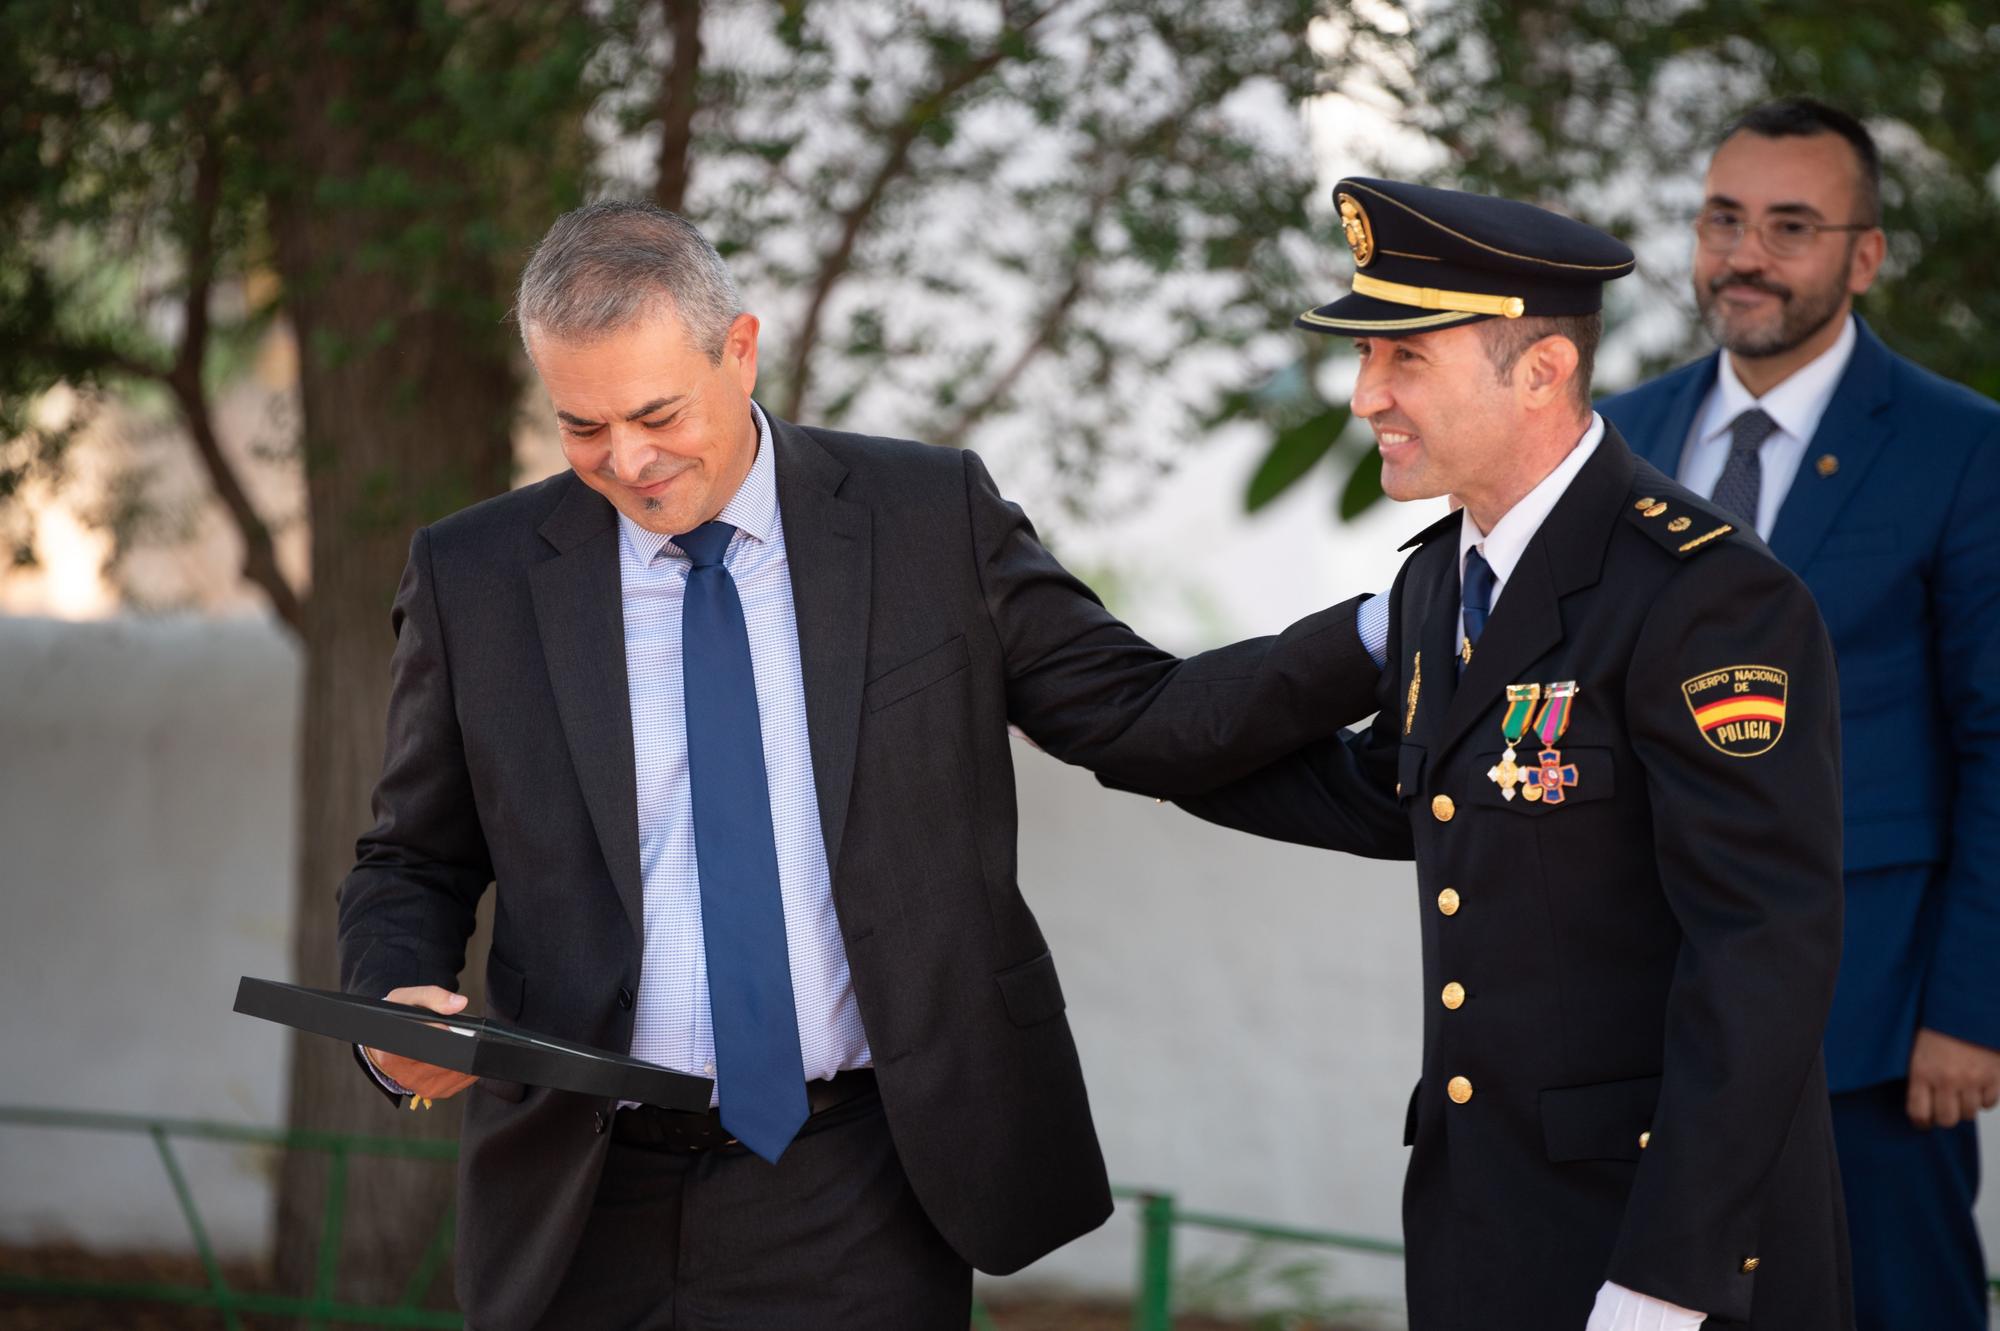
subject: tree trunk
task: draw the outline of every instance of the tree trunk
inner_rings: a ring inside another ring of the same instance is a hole
[[[314,12],[274,44],[285,56],[292,130],[285,169],[268,202],[287,311],[298,339],[313,584],[304,615],[304,673],[295,962],[300,983],[336,988],[335,894],[370,818],[369,797],[382,757],[391,637],[388,614],[414,528],[507,486],[510,471],[509,425],[517,394],[501,281],[489,259],[463,251],[455,239],[467,234],[466,195],[432,183],[454,180],[454,166],[408,127],[426,115],[450,115],[431,91],[439,58],[403,8],[361,4]],[[357,1158],[350,1162],[338,1293],[348,1301],[398,1300],[452,1201],[454,1171],[436,1162]],[[288,1117],[291,1127],[392,1135],[453,1136],[460,1116],[456,1103],[399,1116],[337,1043],[303,1036],[294,1043]],[[276,1260],[281,1289],[300,1293],[313,1287],[328,1164],[325,1155],[295,1151],[286,1159],[278,1189]],[[401,193],[329,189],[386,173],[422,186]],[[447,238],[435,248],[406,240],[419,225]]]

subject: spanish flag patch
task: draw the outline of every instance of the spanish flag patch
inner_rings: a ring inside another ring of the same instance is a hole
[[[1780,740],[1785,725],[1788,672],[1761,664],[1744,664],[1719,668],[1683,682],[1684,699],[1699,731],[1710,746],[1729,756],[1747,758],[1768,752]]]

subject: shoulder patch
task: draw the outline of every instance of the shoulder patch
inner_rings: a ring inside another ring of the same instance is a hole
[[[1682,687],[1685,703],[1704,740],[1715,750],[1731,757],[1752,758],[1773,749],[1784,732],[1789,672],[1771,665],[1745,664],[1720,667],[1684,681]]]
[[[1624,517],[1677,558],[1686,558],[1712,545],[1738,529],[1730,516],[1676,488],[1672,493],[1637,492],[1628,497]]]

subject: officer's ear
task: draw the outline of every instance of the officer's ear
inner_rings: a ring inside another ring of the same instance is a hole
[[[1566,335],[1552,334],[1536,341],[1525,350],[1517,363],[1514,378],[1517,391],[1522,395],[1524,406],[1537,410],[1568,401],[1573,394],[1573,382],[1579,371],[1580,357],[1577,346]]]

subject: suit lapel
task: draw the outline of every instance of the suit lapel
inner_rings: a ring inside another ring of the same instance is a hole
[[[1719,371],[1719,351],[1700,362],[1698,371],[1690,375],[1666,407],[1657,427],[1650,431],[1631,446],[1633,452],[1671,478],[1679,476],[1683,454],[1697,415],[1716,382]]]
[[[872,595],[872,513],[865,505],[836,495],[848,470],[802,429],[771,416],[779,500],[791,578],[805,694],[812,765],[828,866],[837,868],[856,759]]]
[[[1506,684],[1527,681],[1529,668],[1563,640],[1560,598],[1599,581],[1609,533],[1631,484],[1635,459],[1618,432],[1607,424],[1606,434],[1532,538],[1505,585],[1435,737],[1436,761],[1501,700]]]
[[[1814,554],[1843,506],[1862,489],[1868,472],[1895,434],[1890,413],[1892,355],[1857,317],[1857,337],[1852,355],[1785,499],[1772,532],[1770,547],[1780,560],[1795,570],[1803,568]],[[1837,465],[1830,475],[1821,472],[1818,459],[1832,457]]]
[[[572,759],[606,862],[637,940],[644,940],[643,892],[637,820],[635,763],[625,651],[617,519],[610,502],[575,480],[539,531],[559,554],[531,568],[530,585],[545,661]]]
[[[1457,639],[1461,601],[1457,562],[1459,524],[1455,520],[1447,530],[1441,530],[1416,558],[1425,562],[1419,570],[1413,570],[1412,581],[1426,589],[1421,604],[1412,607],[1426,669],[1410,738],[1428,747],[1437,744],[1442,722],[1452,704],[1458,686]]]

